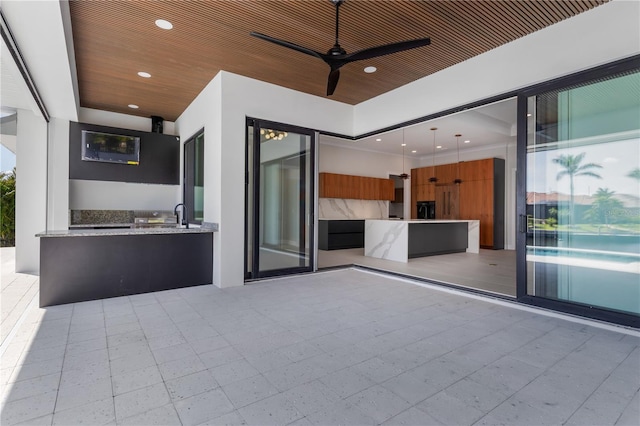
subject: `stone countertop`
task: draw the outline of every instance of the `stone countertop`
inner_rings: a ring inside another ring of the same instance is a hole
[[[217,231],[217,226],[213,227],[192,227],[188,229],[175,227],[175,228],[166,227],[144,228],[107,229],[80,229],[58,230],[43,231],[35,235],[37,237],[75,237],[98,236],[119,236],[142,235],[178,234],[201,233],[212,233]]]
[[[97,223],[93,224],[73,224],[69,225],[69,229],[80,228],[88,229],[91,228],[132,228],[133,224],[131,223]]]
[[[423,223],[427,224],[434,223],[446,223],[469,222],[478,222],[478,219],[457,220],[427,219],[365,219],[368,221],[382,221],[408,223],[410,224],[415,223]]]
[[[394,219],[390,219],[370,218],[320,218],[317,220],[322,221],[356,221],[375,220],[392,220]]]

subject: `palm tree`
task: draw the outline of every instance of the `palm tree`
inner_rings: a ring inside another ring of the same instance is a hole
[[[558,164],[565,168],[557,174],[557,180],[561,180],[564,176],[568,176],[570,180],[570,203],[569,207],[570,211],[570,224],[574,224],[574,178],[577,176],[588,176],[601,179],[602,177],[591,169],[602,168],[601,165],[594,163],[581,164],[586,154],[584,151],[583,153],[576,155],[564,154],[552,160],[553,163]]]
[[[638,180],[639,182],[640,180],[640,168],[636,168],[634,169],[625,176]]]
[[[586,216],[593,221],[599,223],[608,224],[609,220],[608,221],[609,216],[616,216],[615,212],[623,208],[623,203],[614,197],[615,191],[611,191],[607,188],[598,188],[595,194],[593,195],[594,201],[591,207],[587,212]]]

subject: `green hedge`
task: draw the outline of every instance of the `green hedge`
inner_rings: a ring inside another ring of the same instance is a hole
[[[1,197],[0,208],[1,215],[0,220],[0,246],[5,247],[11,247],[15,246],[15,194],[16,172],[14,167],[13,171],[1,173],[0,178],[0,193]]]

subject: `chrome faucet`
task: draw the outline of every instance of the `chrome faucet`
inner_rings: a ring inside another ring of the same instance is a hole
[[[184,225],[188,230],[189,228],[189,224],[187,219],[186,218],[186,205],[183,203],[178,203],[174,208],[174,213],[176,216],[176,223],[179,224]],[[182,221],[179,220],[178,212],[178,208],[182,205],[182,212],[181,218],[182,216]]]

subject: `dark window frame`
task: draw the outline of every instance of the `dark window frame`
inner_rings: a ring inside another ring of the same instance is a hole
[[[548,92],[578,86],[619,74],[636,70],[640,71],[640,55],[635,56],[572,74],[522,89],[518,94],[517,105],[517,165],[516,188],[516,252],[517,272],[516,289],[517,301],[521,303],[597,320],[615,323],[640,329],[640,316],[579,303],[552,299],[530,295],[527,290],[526,235],[526,180],[527,170],[526,166],[527,136],[527,102],[530,97],[539,95]]]
[[[202,224],[203,220],[195,219],[195,207],[193,201],[195,197],[195,164],[190,164],[191,162],[195,162],[196,142],[202,136],[202,167],[204,167],[204,128],[202,128],[184,142],[183,147],[183,203],[185,204],[186,216],[189,223],[198,224]],[[191,171],[193,175],[189,175]]]

